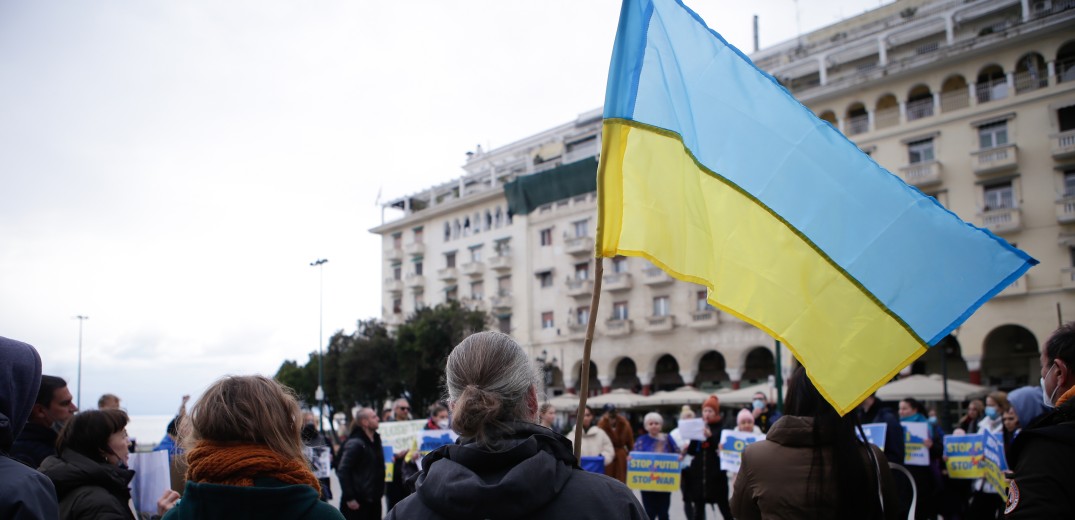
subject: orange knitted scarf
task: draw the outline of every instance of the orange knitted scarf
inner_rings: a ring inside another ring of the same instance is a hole
[[[186,473],[186,479],[191,481],[236,486],[253,486],[254,477],[266,477],[273,478],[287,484],[297,485],[305,484],[320,492],[320,483],[308,467],[306,461],[292,459],[271,450],[265,446],[254,444],[226,444],[204,441],[200,441],[186,455],[189,466]]]

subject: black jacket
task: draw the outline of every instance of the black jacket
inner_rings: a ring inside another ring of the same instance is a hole
[[[47,457],[42,464],[41,472],[51,479],[55,486],[59,500],[60,516],[61,520],[90,519],[113,520],[133,520],[134,516],[128,505],[130,498],[129,484],[134,475],[134,471],[111,464],[98,462],[72,450],[66,450],[59,455]]]
[[[1010,451],[1009,467],[1013,468],[1006,519],[1069,518],[1075,515],[1075,481],[1072,477],[1072,470],[1075,466],[1075,397],[1033,422],[1016,436]]]
[[[55,446],[58,434],[55,430],[33,423],[27,423],[22,432],[15,441],[11,449],[10,456],[33,468],[38,468],[46,458],[56,454]]]
[[[694,502],[717,503],[726,502],[728,498],[727,490],[728,486],[727,474],[720,467],[719,451],[721,431],[721,424],[714,424],[710,426],[712,434],[706,441],[691,440],[685,453],[693,458],[688,467],[684,469],[681,475],[681,488],[685,499]]]
[[[903,464],[905,457],[905,442],[903,430],[897,413],[890,408],[883,406],[883,402],[876,397],[873,406],[861,414],[861,424],[883,423],[887,425],[884,451],[887,461]]]
[[[626,520],[647,518],[645,513],[631,491],[618,481],[604,475],[586,472],[577,466],[569,440],[546,428],[533,424],[518,422],[510,424],[513,429],[491,442],[490,448],[482,448],[461,438],[459,444],[443,446],[423,458],[424,471],[417,476],[416,491],[389,512],[387,519],[622,519]]]
[[[380,435],[375,432],[372,442],[360,428],[356,428],[342,447],[337,473],[341,489],[341,505],[353,499],[361,503],[371,503],[379,500],[384,491],[385,477],[385,462]]]

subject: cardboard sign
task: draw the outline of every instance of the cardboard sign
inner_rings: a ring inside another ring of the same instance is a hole
[[[393,450],[392,446],[382,445],[385,467],[385,482],[392,482],[394,475],[394,469]]]
[[[649,491],[671,492],[678,491],[680,486],[680,468],[678,455],[663,453],[633,452],[628,455],[627,466],[627,484],[629,488],[638,490]]]
[[[740,468],[743,452],[748,445],[765,438],[764,434],[757,434],[732,430],[723,430],[721,434],[720,447],[719,451],[720,457],[720,466],[722,470],[738,472]]]
[[[984,473],[982,462],[984,455],[984,436],[980,434],[971,434],[969,435],[947,435],[944,439],[944,452],[946,456],[946,464],[949,478],[958,479],[975,479],[983,477]]]
[[[929,450],[925,445],[925,441],[929,436],[929,427],[928,423],[922,422],[901,422],[903,429],[905,441],[905,452],[904,465],[925,466],[929,466],[930,461],[929,454]]]
[[[1008,469],[1006,463],[1002,434],[998,433],[983,432],[984,438],[984,457],[982,463],[984,477],[989,484],[992,485],[999,495],[1007,502],[1007,481],[1004,475],[1004,471]]]
[[[417,445],[419,435],[423,430],[427,420],[396,421],[380,422],[378,432],[381,437],[383,446],[390,446],[394,447],[394,452],[401,452]]]
[[[887,432],[887,423],[871,423],[869,424],[863,424],[862,427],[865,434],[865,440],[870,443],[884,451]]]

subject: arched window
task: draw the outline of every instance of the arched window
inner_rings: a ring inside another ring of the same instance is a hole
[[[1066,82],[1075,81],[1075,40],[1064,43],[1058,50],[1055,62],[1055,70],[1058,82]]]
[[[855,135],[864,133],[869,130],[869,117],[866,108],[862,102],[854,102],[847,108],[845,123],[845,133],[848,135]]]
[[[994,100],[1002,99],[1008,97],[1008,87],[1005,73],[999,65],[993,64],[982,68],[978,75],[975,87],[977,99],[979,103],[985,103]]]
[[[818,115],[819,118],[828,122],[835,127],[837,126],[837,121],[835,113],[831,110],[827,110]]]
[[[912,88],[909,93],[906,108],[906,113],[907,121],[912,121],[934,115],[934,103],[933,96],[928,86],[920,84]]]
[[[947,112],[960,109],[969,106],[969,89],[965,79],[962,75],[957,74],[948,77],[942,85],[941,92],[941,108],[942,112]]]
[[[891,127],[899,124],[900,120],[899,105],[897,98],[894,94],[888,93],[879,98],[875,107],[874,120],[874,125],[875,129],[879,129]]]
[[[1035,90],[1048,86],[1048,76],[1046,64],[1044,58],[1039,54],[1035,52],[1031,52],[1024,55],[1017,60],[1015,69],[1014,80],[1016,93],[1021,93]]]

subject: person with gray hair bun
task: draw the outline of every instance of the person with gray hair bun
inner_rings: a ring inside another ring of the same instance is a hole
[[[414,478],[415,492],[392,509],[386,519],[486,518],[491,519],[606,519],[644,519],[645,513],[632,492],[621,483],[604,475],[586,472],[579,467],[567,439],[537,424],[540,377],[534,364],[514,339],[499,332],[486,331],[470,335],[452,350],[446,365],[447,400],[452,411],[451,428],[461,436],[458,443],[437,448],[423,459],[423,470]]]

